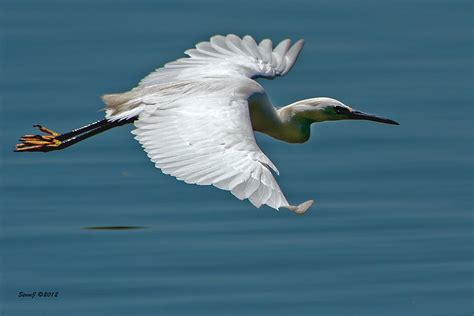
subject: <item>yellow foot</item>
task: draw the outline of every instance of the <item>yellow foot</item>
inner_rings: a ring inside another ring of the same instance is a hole
[[[36,127],[42,132],[46,133],[48,135],[25,135],[20,138],[21,143],[16,145],[15,152],[29,151],[40,151],[45,152],[55,150],[63,143],[57,138],[60,134],[40,125],[33,125]]]

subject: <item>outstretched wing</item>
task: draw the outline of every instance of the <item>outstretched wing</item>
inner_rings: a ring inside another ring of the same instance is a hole
[[[259,207],[264,204],[277,209],[289,205],[270,170],[278,172],[276,168],[256,144],[251,124],[246,96],[238,93],[234,90],[234,96],[226,90],[222,92],[194,95],[187,95],[163,105],[163,97],[147,98],[149,108],[139,116],[139,120],[135,124],[136,128],[133,132],[157,168],[187,183],[202,185],[213,185],[218,188],[229,191],[239,199],[249,199],[254,206]],[[152,102],[156,104],[153,109]]]
[[[135,123],[136,128],[133,132],[155,165],[164,172],[188,183],[203,185],[213,185],[221,189],[229,191],[239,199],[249,199],[257,208],[264,204],[274,208],[286,207],[297,213],[303,213],[311,206],[312,200],[296,206],[289,205],[286,199],[272,174],[271,169],[278,173],[276,168],[256,144],[250,118],[247,100],[249,96],[264,92],[260,84],[248,78],[282,76],[288,72],[294,64],[303,44],[302,39],[290,47],[290,40],[284,40],[273,49],[271,41],[267,39],[257,44],[250,35],[241,39],[234,35],[214,36],[210,41],[197,44],[195,48],[185,52],[190,56],[168,64],[145,77],[135,89],[122,94],[105,95],[103,98],[107,105],[107,119],[112,120],[120,120],[138,115],[138,119]]]
[[[291,45],[291,40],[287,39],[280,42],[276,47],[272,49],[272,41],[268,39],[262,40],[258,45],[250,35],[240,38],[232,33],[226,36],[216,35],[207,42],[197,43],[196,48],[185,51],[188,56],[166,64],[161,68],[157,69],[141,80],[138,86],[130,91],[123,93],[107,94],[102,97],[106,105],[106,117],[111,120],[128,119],[139,114],[144,107],[144,99],[150,94],[160,90],[165,94],[175,93],[173,89],[169,92],[168,86],[174,86],[178,83],[186,86],[190,82],[212,79],[247,78],[272,78],[285,75],[294,65],[304,44],[302,39]]]
[[[141,81],[139,86],[151,86],[174,81],[202,78],[229,76],[244,76],[250,78],[255,78],[259,77],[272,78],[285,75],[293,67],[305,41],[299,40],[291,47],[291,40],[287,39],[283,40],[273,49],[271,39],[264,39],[259,44],[249,35],[240,38],[232,33],[226,36],[217,35],[212,37],[209,42],[197,43],[196,48],[185,51],[188,56],[169,63],[150,74]]]

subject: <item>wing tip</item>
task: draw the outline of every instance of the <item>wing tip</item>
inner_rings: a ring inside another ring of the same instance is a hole
[[[308,200],[296,206],[292,205],[284,206],[284,208],[286,208],[298,215],[302,215],[306,213],[311,207],[314,203],[314,200]]]

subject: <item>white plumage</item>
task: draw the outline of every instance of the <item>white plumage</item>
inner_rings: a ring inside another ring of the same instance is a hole
[[[290,47],[290,40],[284,40],[273,49],[271,40],[266,39],[257,44],[252,37],[246,36],[241,39],[233,34],[225,36],[214,36],[207,42],[200,42],[196,47],[185,52],[189,57],[176,60],[155,71],[143,79],[135,89],[122,94],[105,95],[103,99],[107,104],[107,118],[112,121],[126,119],[138,115],[133,133],[157,168],[187,183],[202,185],[213,185],[220,189],[227,190],[240,199],[249,199],[254,206],[267,205],[275,209],[286,207],[298,212],[305,212],[313,202],[309,201],[300,207],[290,206],[270,170],[278,173],[277,169],[256,144],[249,111],[248,99],[253,95],[265,95],[264,88],[251,78],[261,77],[270,78],[285,75],[294,64],[303,45],[302,39]],[[263,102],[261,106],[269,106]]]
[[[170,63],[150,74],[141,81],[139,86],[151,86],[176,81],[218,77],[234,78],[243,77],[249,78],[262,77],[271,78],[284,75],[292,68],[303,46],[303,40],[298,41],[290,48],[291,41],[287,39],[278,44],[272,51],[272,40],[266,39],[257,44],[251,36],[245,36],[241,39],[235,35],[230,34],[226,36],[213,36],[209,42],[202,42],[197,44],[195,49],[184,51],[190,58],[182,58]]]

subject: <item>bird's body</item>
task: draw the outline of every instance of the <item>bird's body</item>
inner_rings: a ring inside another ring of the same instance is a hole
[[[190,58],[182,58],[168,64],[145,77],[136,88],[124,93],[104,95],[103,99],[106,104],[106,120],[84,128],[88,134],[99,128],[105,129],[133,121],[136,128],[133,132],[155,165],[165,173],[191,184],[210,185],[229,191],[239,199],[249,199],[257,208],[265,204],[276,209],[284,207],[300,214],[305,212],[312,204],[311,200],[296,206],[288,203],[271,171],[278,174],[278,170],[270,160],[260,149],[255,141],[254,130],[289,143],[304,143],[310,138],[310,125],[316,122],[345,119],[363,119],[392,124],[396,122],[355,111],[339,101],[329,98],[315,98],[300,101],[278,109],[272,105],[264,89],[254,78],[272,78],[286,74],[294,64],[303,45],[301,40],[290,46],[290,40],[284,40],[273,49],[270,40],[266,39],[257,44],[249,35],[241,39],[234,35],[212,37],[210,41],[197,44],[195,48],[185,52]],[[20,151],[42,151],[46,148],[60,147],[57,142],[66,142],[74,139],[52,134],[55,143],[48,144],[47,136],[26,137],[16,150]],[[85,131],[80,129],[67,134],[73,138]],[[34,144],[41,140],[44,144]]]

